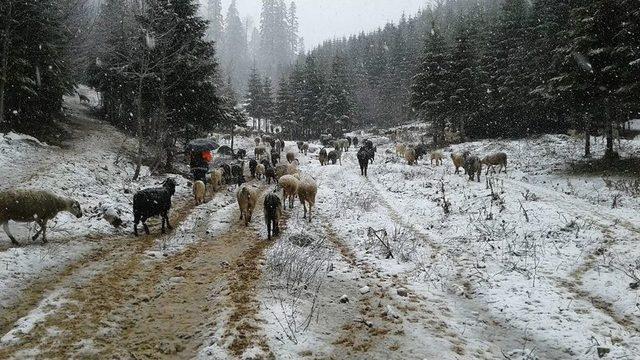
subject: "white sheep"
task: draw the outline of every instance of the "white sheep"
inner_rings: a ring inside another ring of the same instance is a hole
[[[301,179],[301,180],[298,186],[298,195],[304,209],[304,213],[303,218],[306,218],[307,210],[307,203],[309,207],[309,223],[312,219],[312,209],[315,204],[316,196],[318,188],[316,183],[312,177],[306,176]]]
[[[12,191],[0,192],[0,221],[6,234],[14,245],[20,245],[11,233],[8,224],[9,221],[22,222],[36,222],[40,228],[36,234],[31,238],[34,242],[41,233],[43,242],[47,243],[46,234],[46,230],[47,222],[52,219],[60,212],[68,212],[74,215],[78,218],[82,217],[82,211],[79,203],[75,200],[58,196],[46,191],[34,190],[14,190]]]
[[[218,191],[218,189],[222,186],[222,182],[224,174],[224,170],[220,168],[215,170],[211,173],[211,186],[213,191]]]
[[[443,160],[444,156],[442,152],[443,151],[435,150],[430,153],[431,166],[435,160],[436,166],[439,166],[443,164]]]
[[[286,208],[287,199],[289,199],[289,204],[290,208],[293,208],[294,199],[298,192],[298,189],[300,182],[295,176],[291,175],[285,175],[280,177],[278,181],[278,185],[283,189],[283,206],[285,210]]]
[[[204,182],[199,180],[194,182],[193,187],[193,193],[196,205],[202,204],[205,202],[206,190],[206,186]]]

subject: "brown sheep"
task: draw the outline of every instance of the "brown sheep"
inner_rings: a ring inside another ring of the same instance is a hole
[[[408,165],[414,166],[412,165],[417,165],[416,153],[415,149],[411,148],[407,148],[404,154],[404,156],[407,161]]]
[[[265,165],[263,164],[258,164],[256,167],[256,171],[255,175],[256,179],[261,179],[264,177],[266,170]]]
[[[315,181],[309,176],[305,176],[300,182],[298,188],[298,196],[304,208],[304,212],[303,219],[306,218],[307,210],[307,203],[309,207],[309,223],[312,219],[312,209],[315,204],[315,201],[318,187]]]
[[[396,155],[402,157],[404,157],[405,152],[407,149],[406,145],[404,144],[397,144],[396,147]]]
[[[306,157],[307,153],[308,154],[309,149],[309,145],[308,143],[304,143],[302,147],[302,151]]]
[[[458,174],[460,168],[464,168],[464,162],[466,157],[469,156],[469,153],[470,152],[466,151],[462,153],[455,153],[451,154],[451,158],[453,162],[455,169],[455,174]]]
[[[295,154],[293,152],[289,152],[286,154],[286,158],[289,163],[292,163],[295,159]]]
[[[488,174],[490,169],[493,169],[494,174],[495,172],[494,166],[500,166],[498,173],[502,173],[503,168],[505,173],[507,172],[507,154],[503,152],[497,152],[499,153],[491,154],[486,156],[481,160],[482,164],[487,165],[487,169],[486,174]]]
[[[275,167],[275,176],[276,180],[278,180],[283,176],[288,174],[288,165],[286,164],[282,164]]]
[[[287,198],[289,200],[289,204],[290,208],[293,208],[294,199],[298,192],[298,189],[300,182],[297,178],[291,175],[284,175],[278,180],[278,184],[283,190],[283,201],[284,209],[286,209]]]
[[[258,195],[256,190],[251,188],[247,186],[242,186],[237,194],[237,201],[239,205],[240,211],[240,220],[244,219],[246,227],[251,220],[252,214],[255,207]]]

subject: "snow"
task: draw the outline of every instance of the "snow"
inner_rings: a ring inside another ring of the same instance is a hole
[[[483,175],[481,183],[469,182],[465,176],[454,174],[449,161],[442,167],[432,167],[424,160],[416,167],[410,167],[393,154],[393,144],[382,136],[372,138],[378,146],[376,161],[369,169],[369,179],[360,178],[354,151],[344,154],[342,166],[321,167],[314,156],[301,159],[301,171],[315,177],[319,184],[318,205],[319,222],[330,220],[331,228],[353,253],[358,262],[369,264],[389,288],[392,301],[403,300],[393,290],[403,278],[409,290],[430,302],[443,302],[449,304],[439,319],[456,335],[431,349],[421,349],[407,334],[404,339],[418,356],[428,357],[431,350],[445,357],[454,357],[455,339],[464,339],[465,355],[498,358],[504,353],[513,358],[553,358],[570,357],[597,358],[595,343],[610,348],[612,358],[633,357],[640,347],[640,340],[635,333],[638,292],[629,288],[632,279],[618,269],[635,269],[640,254],[635,245],[640,235],[639,198],[625,194],[621,205],[612,210],[612,199],[621,192],[608,187],[605,180],[625,178],[573,175],[567,164],[581,160],[582,141],[561,135],[548,135],[519,141],[496,140],[462,144],[445,149],[446,154],[467,149],[480,156],[500,150],[509,154],[509,173],[490,176],[497,198],[493,198]],[[278,358],[291,358],[307,349],[314,349],[314,355],[329,356],[323,349],[336,327],[331,309],[343,293],[349,294],[350,304],[362,295],[360,289],[373,285],[362,281],[364,274],[355,275],[360,281],[347,290],[335,282],[353,282],[341,275],[353,271],[334,254],[331,283],[320,292],[318,321],[294,341],[287,341],[286,332],[278,322],[286,313],[276,310],[284,295],[265,291],[261,297],[268,298],[261,315],[269,322],[266,331],[277,335],[271,346]],[[296,208],[290,220],[287,235],[302,231],[319,238],[326,237],[326,226],[299,223],[301,208]],[[377,241],[369,235],[369,228],[386,231],[395,257],[387,259]],[[639,153],[640,142],[623,140],[619,151],[623,157]],[[419,329],[405,322],[406,333],[415,332],[415,339],[443,335]],[[445,215],[441,206],[441,182],[451,206],[451,214]],[[307,298],[299,303],[301,317],[309,310],[311,299]],[[604,143],[596,139],[593,152],[604,153]],[[486,323],[496,328],[487,333]],[[405,136],[399,128],[394,136]]]
[[[4,232],[0,230],[0,271],[0,308],[11,304],[31,281],[43,278],[62,269],[68,264],[74,263],[101,246],[100,239],[127,235],[132,232],[132,200],[134,192],[146,187],[158,186],[163,179],[151,176],[147,167],[143,168],[140,180],[132,183],[133,165],[124,159],[121,153],[127,145],[132,145],[131,141],[114,128],[101,122],[76,115],[76,126],[87,132],[64,149],[45,145],[30,136],[12,133],[0,137],[0,166],[3,170],[3,180],[0,191],[14,188],[29,189],[42,189],[78,200],[85,215],[79,219],[69,213],[60,213],[48,226],[48,244],[41,244],[40,240],[34,243],[28,240],[35,231],[35,225],[10,222],[11,231],[23,247],[13,247]],[[126,225],[118,230],[101,217],[103,207],[120,210]],[[191,189],[184,178],[175,177],[178,185],[174,203],[191,196]],[[67,98],[67,103],[74,105],[71,112],[79,114],[77,98]]]
[[[312,176],[319,186],[313,222],[303,219],[300,203],[287,212],[287,226],[261,262],[263,276],[255,291],[261,305],[256,321],[276,358],[362,358],[509,358],[513,359],[558,358],[597,359],[596,346],[608,347],[610,358],[634,358],[640,348],[640,339],[637,335],[639,293],[629,285],[639,279],[640,201],[632,186],[613,186],[634,180],[624,176],[576,174],[569,164],[581,161],[582,140],[562,135],[549,135],[520,140],[498,140],[470,142],[445,148],[445,166],[432,166],[426,158],[413,168],[395,154],[395,139],[416,143],[429,128],[417,123],[401,127],[356,134],[361,139],[370,138],[379,148],[367,178],[360,176],[354,149],[343,154],[343,165],[320,167],[316,151],[299,157],[302,174]],[[121,154],[131,141],[112,128],[90,119],[79,119],[76,125],[90,130],[67,147],[53,147],[21,134],[0,134],[0,167],[7,173],[0,188],[44,188],[79,200],[86,215],[80,219],[61,213],[51,225],[49,244],[27,242],[32,226],[11,223],[12,229],[24,246],[12,248],[6,236],[0,232],[0,309],[14,304],[29,284],[58,272],[117,240],[131,242],[131,200],[136,190],[159,184],[165,177],[153,177],[145,167],[141,180],[131,183],[133,167]],[[237,227],[236,186],[225,187],[210,201],[194,208],[171,235],[156,239],[144,252],[147,261],[160,262],[204,241],[213,241]],[[482,175],[482,182],[471,182],[464,174],[455,174],[448,155],[466,150],[481,156],[501,150],[509,155],[508,174]],[[48,293],[0,339],[1,344],[13,344],[68,301],[63,287]],[[227,313],[223,312],[199,350],[197,358],[233,358],[226,350],[229,339],[224,338]],[[99,215],[104,207],[121,213],[126,226],[117,230]],[[622,140],[619,151],[624,158],[640,152],[640,140]],[[174,175],[179,184],[175,202],[192,201],[187,180]],[[86,280],[102,270],[97,262],[82,269],[80,279]],[[244,353],[244,359],[265,356],[263,347],[251,346]],[[256,216],[250,228],[266,239],[264,222]],[[236,148],[253,149],[252,137],[236,137]],[[81,352],[93,353],[95,344],[89,338],[76,344]],[[309,236],[313,241],[307,247],[291,241],[292,236]],[[604,141],[595,138],[593,153],[604,154]],[[444,212],[442,188],[451,212]],[[39,356],[37,347],[21,356]],[[295,142],[287,142],[287,150],[295,151]],[[185,278],[173,277],[166,281],[182,282]],[[223,145],[229,140],[215,134]],[[154,222],[152,232],[160,231]]]

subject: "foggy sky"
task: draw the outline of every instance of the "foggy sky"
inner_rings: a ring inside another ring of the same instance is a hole
[[[404,11],[408,15],[413,15],[420,9],[425,8],[429,0],[295,0],[298,7],[298,14],[300,26],[300,36],[304,37],[306,50],[310,50],[324,40],[356,34],[363,30],[368,31],[374,30],[390,21],[396,23]],[[248,15],[254,19],[255,25],[259,27],[259,19],[261,8],[261,0],[236,0],[242,18]],[[222,0],[223,10],[225,15],[231,0]],[[287,0],[287,5],[291,2]]]

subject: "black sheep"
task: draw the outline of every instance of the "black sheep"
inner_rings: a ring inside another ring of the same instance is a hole
[[[328,160],[331,161],[331,162],[334,166],[340,158],[340,154],[335,150],[333,150],[328,153]]]
[[[353,137],[352,142],[353,142],[353,146],[356,147],[358,146],[359,140],[357,137]]]
[[[229,156],[233,156],[234,154],[232,150],[229,146],[222,146],[218,148],[217,153],[223,155]]]
[[[237,159],[243,159],[245,158],[247,154],[246,150],[242,149],[239,149],[236,154],[235,157]]]
[[[357,154],[357,156],[361,171],[361,175],[368,177],[368,172],[367,174],[370,158],[370,151],[365,147],[361,147]]]
[[[277,180],[275,168],[270,166],[266,167],[265,165],[265,176],[268,184],[271,184],[271,180],[273,180],[277,185]]]
[[[251,159],[249,162],[249,166],[250,172],[252,178],[255,178],[256,172],[256,170],[258,163],[255,159]]]
[[[279,226],[278,222],[282,212],[282,203],[279,197],[274,193],[270,193],[265,196],[264,203],[264,208],[265,220],[267,228],[268,236],[268,240],[271,240],[272,234],[276,237],[279,233]]]
[[[426,155],[429,153],[429,149],[427,145],[421,144],[420,144],[415,147],[416,157],[416,159],[421,159]]]
[[[162,187],[145,189],[138,192],[134,195],[133,201],[134,223],[134,234],[138,237],[138,232],[137,225],[142,222],[146,235],[150,234],[149,228],[146,224],[147,219],[157,216],[161,216],[162,220],[162,233],[165,234],[165,223],[170,230],[173,229],[169,222],[168,213],[171,207],[171,198],[175,193],[176,184],[175,180],[169,178],[162,183]]]
[[[369,160],[372,164],[375,159],[375,154],[377,150],[377,147],[372,144],[374,143],[370,140],[364,140],[363,144],[369,154]]]
[[[260,164],[262,164],[265,168],[266,169],[272,166],[270,162],[266,159],[262,159],[260,162]]]
[[[278,164],[280,156],[280,153],[274,149],[274,150],[271,151],[271,154],[272,164],[274,167]]]
[[[232,178],[237,179],[242,178],[244,184],[244,162],[243,162],[239,164],[235,164],[231,165],[231,176]]]

